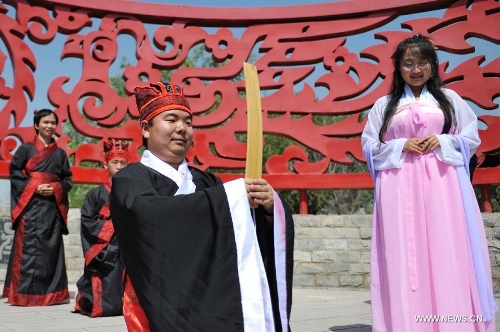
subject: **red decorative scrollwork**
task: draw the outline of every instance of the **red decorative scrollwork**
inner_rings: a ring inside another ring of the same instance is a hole
[[[500,15],[500,4],[498,0],[476,1],[468,7],[465,0],[453,1],[420,0],[379,2],[362,0],[299,6],[288,6],[273,10],[266,8],[217,8],[151,4],[121,0],[96,1],[54,0],[49,1],[5,0],[0,3],[0,37],[8,54],[0,50],[0,74],[10,65],[14,74],[10,82],[4,74],[0,78],[0,98],[5,101],[0,112],[0,177],[8,177],[8,164],[17,145],[32,138],[33,127],[21,126],[21,121],[32,111],[28,106],[35,96],[35,87],[44,88],[35,79],[37,64],[36,51],[62,36],[66,38],[60,53],[51,54],[56,62],[66,59],[81,60],[81,75],[74,84],[67,84],[75,78],[60,76],[52,79],[46,95],[60,117],[58,144],[72,157],[76,182],[104,182],[104,172],[81,167],[84,161],[102,161],[101,143],[83,143],[74,149],[70,148],[71,137],[62,134],[61,123],[69,121],[79,134],[96,139],[112,137],[129,141],[132,160],[137,161],[142,140],[134,97],[130,97],[135,86],[144,84],[144,80],[161,81],[163,69],[172,72],[171,80],[183,86],[194,111],[195,139],[187,159],[201,169],[244,169],[246,146],[236,135],[246,132],[246,103],[241,96],[245,83],[237,79],[242,74],[242,63],[255,56],[262,91],[263,123],[265,133],[289,138],[293,143],[281,153],[268,158],[264,166],[266,175],[276,188],[366,188],[372,185],[367,173],[356,178],[351,174],[326,174],[332,162],[351,165],[356,161],[364,161],[359,139],[365,122],[362,116],[378,98],[389,91],[392,63],[390,54],[401,40],[416,33],[428,34],[442,52],[458,55],[470,55],[476,50],[468,39],[474,37],[498,47],[500,43],[500,30],[496,28]],[[446,85],[485,111],[499,110],[496,100],[500,95],[500,57],[485,62],[485,55],[464,57],[460,64],[451,69],[447,60],[440,66]],[[129,55],[130,64],[122,71],[126,96],[116,94],[110,82],[111,69],[123,47],[121,38],[132,40],[136,47]],[[480,130],[482,142],[477,154],[499,150],[500,116],[493,114],[479,116],[487,129]],[[185,67],[190,52],[200,44],[216,65],[212,67]],[[404,21],[400,30],[383,29],[388,24],[405,15],[438,10],[444,14]],[[352,50],[352,40],[366,33],[373,34],[358,51]],[[496,180],[479,172],[479,182],[496,183],[500,177],[495,172]],[[318,161],[308,161],[307,147],[323,157]],[[340,119],[321,125],[314,120],[318,116]],[[240,175],[223,175],[228,180]]]

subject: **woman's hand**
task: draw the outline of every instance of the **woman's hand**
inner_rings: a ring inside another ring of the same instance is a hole
[[[52,196],[54,195],[54,191],[53,187],[49,184],[40,184],[35,191],[38,194],[44,196]]]
[[[419,154],[423,154],[423,151],[421,143],[422,139],[416,138],[409,138],[405,143],[403,149],[403,151],[407,152],[411,152]]]
[[[421,139],[419,145],[421,146],[422,150],[423,153],[427,153],[431,151],[440,146],[440,144],[439,140],[436,135],[430,135]]]

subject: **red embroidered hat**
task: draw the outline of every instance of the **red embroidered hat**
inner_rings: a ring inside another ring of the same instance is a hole
[[[136,103],[140,114],[140,124],[144,121],[148,121],[161,113],[168,110],[177,109],[185,111],[192,115],[192,112],[183,90],[180,86],[172,83],[157,82],[155,83],[150,83],[150,86],[137,86],[134,91],[136,99]]]
[[[104,140],[103,142],[103,146],[105,154],[105,161],[108,162],[115,159],[119,159],[127,161],[128,159],[128,143],[125,142],[121,140],[109,139],[111,140]]]

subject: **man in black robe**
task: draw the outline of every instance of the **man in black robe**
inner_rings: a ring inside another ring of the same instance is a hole
[[[84,273],[77,283],[78,291],[76,299],[75,312],[94,317],[114,316],[122,314],[123,279],[123,265],[119,257],[118,241],[115,236],[109,208],[109,194],[111,190],[111,178],[127,165],[128,155],[128,144],[120,140],[113,140],[103,141],[105,157],[104,167],[108,172],[109,176],[107,182],[89,191],[86,196],[81,211],[81,238],[85,261]]]
[[[187,165],[185,158],[193,139],[192,113],[182,88],[174,84],[159,82],[135,89],[145,150],[140,163],[132,164],[114,176],[110,200],[111,215],[126,268],[124,315],[129,330],[148,331],[288,331],[292,296],[293,247],[294,229],[290,211],[264,179],[239,179],[223,184],[216,176]]]

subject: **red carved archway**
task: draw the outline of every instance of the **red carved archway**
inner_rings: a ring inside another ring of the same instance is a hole
[[[294,142],[281,153],[268,158],[265,164],[265,175],[276,189],[321,189],[372,188],[372,181],[367,174],[328,174],[330,163],[353,164],[354,160],[363,161],[359,137],[364,125],[362,114],[381,96],[388,92],[392,66],[390,55],[399,41],[416,33],[429,34],[443,55],[458,56],[458,65],[451,67],[447,60],[440,64],[446,85],[472,103],[481,113],[480,120],[484,125],[480,132],[482,142],[477,154],[500,150],[500,119],[496,100],[500,95],[500,31],[497,24],[500,18],[499,0],[477,0],[468,6],[465,0],[358,0],[311,5],[257,8],[217,8],[154,4],[121,0],[47,0],[43,1],[5,0],[0,3],[0,37],[4,47],[0,49],[0,101],[4,102],[0,112],[0,177],[8,178],[8,165],[16,146],[31,139],[33,135],[31,123],[22,125],[23,119],[31,117],[36,89],[43,89],[62,122],[69,121],[80,134],[97,139],[111,137],[130,140],[134,160],[138,160],[137,150],[141,144],[137,110],[133,98],[117,95],[110,84],[110,74],[123,49],[122,38],[134,45],[128,54],[130,63],[122,72],[128,96],[145,76],[152,81],[161,80],[161,70],[172,70],[172,80],[183,84],[195,113],[195,148],[187,155],[190,162],[203,169],[234,169],[244,171],[246,145],[235,136],[246,131],[245,100],[240,97],[245,82],[235,80],[242,72],[242,63],[255,55],[262,92],[264,133],[286,137]],[[73,149],[68,147],[71,138],[62,134],[61,125],[58,129],[59,143],[73,159],[74,180],[78,183],[103,182],[107,175],[101,170],[83,167],[81,162],[102,160],[100,143],[86,143]],[[70,60],[79,64],[79,77],[57,76],[43,85],[37,76],[39,51],[52,58],[55,66]],[[182,67],[195,45],[204,45],[204,51],[219,65],[212,68]],[[475,184],[500,183],[500,170],[496,168],[476,171]],[[496,49],[496,57],[488,61],[471,42],[472,37]],[[341,117],[340,121],[326,125],[315,123],[314,116]],[[308,160],[306,146],[324,157],[315,163]],[[62,38],[64,42],[55,52],[49,47]],[[221,175],[225,181],[242,175],[233,173]],[[420,17],[406,20],[408,14],[424,13]],[[387,26],[399,20],[402,24],[394,29]],[[210,109],[220,101],[216,110]]]

